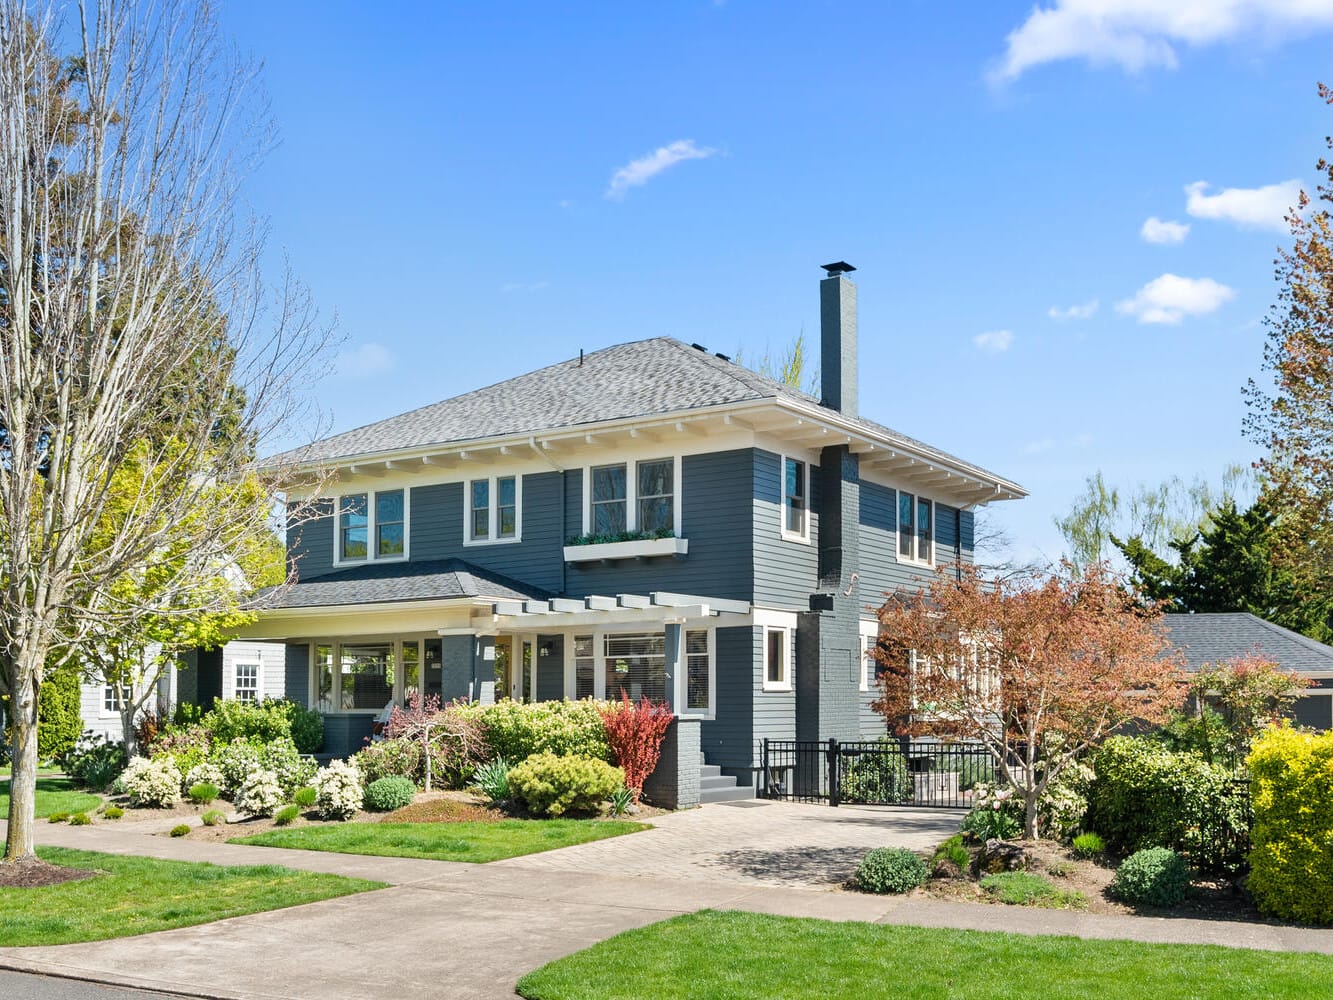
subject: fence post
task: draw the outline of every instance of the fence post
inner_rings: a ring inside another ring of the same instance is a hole
[[[767,737],[763,737],[761,744],[761,770],[759,778],[759,797],[764,798],[769,798],[769,777],[770,773],[769,766],[769,742]]]
[[[835,738],[829,738],[827,751],[828,762],[829,800],[831,806],[835,807],[839,806],[839,744]]]

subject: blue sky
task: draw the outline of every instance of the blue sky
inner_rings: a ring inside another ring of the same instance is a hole
[[[610,344],[662,334],[751,354],[817,333],[819,264],[843,258],[858,267],[862,413],[1021,482],[1032,497],[996,508],[1023,555],[1058,556],[1062,545],[1052,523],[1097,468],[1123,487],[1172,475],[1218,477],[1226,464],[1256,457],[1241,433],[1243,383],[1260,375],[1265,317],[1275,297],[1272,258],[1286,239],[1281,216],[1296,183],[1312,187],[1333,114],[1315,95],[1333,40],[1333,0],[1045,0],[1041,3],[799,3],[529,4],[232,2],[222,6],[223,29],[259,60],[282,142],[246,186],[252,209],[269,218],[275,265],[283,252],[346,337],[338,367],[319,392],[340,431]]]

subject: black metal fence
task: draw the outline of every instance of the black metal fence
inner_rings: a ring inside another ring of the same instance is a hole
[[[982,744],[881,740],[872,742],[810,741],[764,739],[761,745],[760,798],[839,804],[892,805],[943,808],[970,808],[973,788],[978,782],[992,782],[995,778],[995,761]]]

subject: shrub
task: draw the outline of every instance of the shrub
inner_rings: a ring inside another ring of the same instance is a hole
[[[154,753],[150,755],[152,760],[169,760],[183,776],[183,786],[187,792],[190,785],[197,782],[189,782],[186,778],[189,774],[207,763],[209,750],[205,745],[187,748],[182,748],[170,753]],[[218,781],[209,783],[220,784]]]
[[[474,704],[454,706],[462,717],[473,718],[479,723],[489,759],[501,757],[514,761],[521,761],[532,755],[547,752],[562,756],[580,756],[611,762],[611,750],[597,705],[589,699],[577,701],[541,702],[526,704],[507,700],[484,706]]]
[[[1067,843],[1082,827],[1088,808],[1087,795],[1095,774],[1091,767],[1079,761],[1074,761],[1069,764],[1050,782],[1038,801],[1038,824],[1042,835]]]
[[[1007,840],[1017,836],[1023,831],[1023,808],[1021,800],[1012,789],[980,783],[975,786],[972,809],[964,818],[961,825],[962,832],[981,842],[991,839]]]
[[[37,753],[41,760],[52,760],[67,754],[77,746],[82,736],[82,721],[80,712],[81,674],[77,664],[67,663],[47,673],[38,693]]]
[[[971,790],[978,784],[990,784],[995,782],[997,769],[993,759],[989,754],[950,751],[942,756],[931,758],[931,770],[944,772],[953,771],[959,773],[959,789],[963,791]],[[889,742],[896,746],[898,742],[881,737],[881,742]]]
[[[85,731],[74,748],[64,755],[61,761],[64,770],[77,784],[99,791],[113,784],[127,765],[127,757],[123,746],[104,737],[96,736],[90,731]]]
[[[116,820],[123,817],[124,811],[121,807],[112,805],[105,808],[102,812],[103,817],[109,820]]]
[[[1082,858],[1092,858],[1105,853],[1105,844],[1102,837],[1092,831],[1076,836],[1072,842],[1072,849],[1075,856]]]
[[[419,745],[405,739],[385,739],[370,744],[356,753],[353,759],[365,782],[370,783],[389,776],[411,777],[415,784],[416,776],[422,769],[421,752]]]
[[[144,747],[151,757],[166,753],[175,755],[192,752],[200,754],[201,759],[205,759],[213,749],[213,738],[211,732],[197,722],[186,724],[174,724],[165,727]]]
[[[635,803],[641,798],[644,783],[655,769],[660,757],[661,745],[675,714],[665,702],[654,703],[644,696],[636,706],[623,691],[620,704],[598,705],[613,760],[625,773],[625,786],[631,790]]]
[[[512,796],[508,776],[511,765],[503,758],[499,758],[479,767],[474,774],[474,783],[491,801],[500,802],[506,801]]]
[[[863,890],[876,893],[905,893],[923,884],[929,876],[929,870],[925,862],[913,851],[903,848],[877,848],[869,852],[861,862],[856,873],[856,883]]]
[[[221,768],[211,762],[205,762],[195,766],[185,773],[184,782],[187,791],[196,785],[201,784],[211,785],[217,788],[219,795],[225,784],[225,778]]]
[[[83,812],[73,814],[69,818],[69,822],[71,826],[77,826],[90,825],[92,821],[88,815]]]
[[[1088,826],[1100,832],[1109,848],[1125,855],[1147,847],[1168,847],[1181,852],[1199,869],[1230,867],[1240,863],[1233,846],[1243,842],[1248,822],[1245,789],[1237,787],[1229,770],[1207,762],[1194,754],[1171,751],[1152,739],[1117,736],[1109,739],[1099,748],[1094,760],[1095,777],[1089,792]]]
[[[271,770],[259,768],[247,777],[241,786],[234,800],[237,810],[244,814],[254,816],[270,816],[283,804],[285,794],[276,774]]]
[[[214,742],[224,744],[240,739],[264,744],[280,738],[292,738],[292,729],[288,709],[285,704],[272,699],[265,699],[260,702],[218,701],[211,710],[202,717],[201,725],[211,733]]]
[[[313,786],[306,786],[299,789],[293,794],[292,799],[294,804],[302,808],[310,808],[314,806],[318,795],[318,790]]]
[[[289,721],[291,738],[300,754],[318,754],[323,747],[324,731],[324,720],[322,714],[316,710],[307,708],[292,700],[284,700],[278,703],[286,710]]]
[[[356,814],[363,800],[362,776],[355,764],[350,762],[333,762],[318,773],[315,784],[317,791],[316,808],[322,818],[344,820]]]
[[[1086,906],[1086,898],[1082,893],[1058,888],[1045,878],[1028,872],[1014,871],[991,874],[983,877],[979,884],[983,891],[1009,905],[1032,905],[1057,908],[1082,908]]]
[[[410,697],[406,709],[395,705],[383,733],[388,739],[407,743],[415,747],[416,769],[409,776],[419,785],[429,790],[437,784],[447,787],[463,787],[472,776],[477,766],[489,758],[481,725],[473,713],[464,706],[453,704],[441,710],[438,696],[432,695],[424,697],[417,693]]]
[[[907,763],[896,740],[880,737],[876,752],[855,758],[843,771],[839,788],[840,800],[851,803],[862,802],[888,803],[902,801],[910,801],[914,793],[913,781],[907,767]]]
[[[575,756],[561,756],[547,752],[531,756],[509,771],[508,780],[513,794],[534,816],[559,816],[569,813],[589,813],[598,811],[601,805],[624,781],[624,771],[601,760]]]
[[[274,773],[285,795],[291,795],[299,788],[309,783],[317,771],[317,765],[311,760],[300,755],[293,740],[289,737],[279,737],[260,748],[259,756],[260,766]]]
[[[170,807],[179,800],[182,778],[179,772],[169,758],[154,760],[136,756],[121,775],[121,781],[133,805],[152,807]]]
[[[274,815],[274,821],[277,826],[287,826],[300,816],[300,807],[295,804],[289,804],[277,811]]]
[[[204,825],[212,827],[224,822],[225,816],[221,811],[215,810],[210,810],[205,812],[201,816],[201,820]]]
[[[53,824],[60,823],[64,823],[68,821],[71,814],[67,812],[55,812],[48,815],[48,822]]]
[[[1252,778],[1254,817],[1251,869],[1247,884],[1261,911],[1281,918],[1314,924],[1333,923],[1333,786],[1328,777],[1333,771],[1333,733],[1307,734],[1280,727],[1269,731],[1256,741],[1247,761]]]
[[[1172,850],[1160,846],[1138,851],[1128,857],[1117,870],[1108,889],[1112,896],[1126,903],[1167,907],[1176,905],[1184,899],[1190,883],[1189,868],[1184,858]]]
[[[212,804],[219,796],[220,790],[216,785],[205,782],[197,782],[189,787],[188,794],[191,800],[197,804],[204,805]]]
[[[234,800],[246,778],[261,766],[261,747],[256,743],[244,738],[237,738],[225,743],[215,746],[209,762],[218,768],[222,778],[221,787],[225,796]]]
[[[184,822],[173,827],[170,831],[170,836],[174,838],[178,838],[186,836],[190,833],[191,827]]]
[[[932,858],[933,862],[937,864],[943,861],[951,862],[961,871],[965,871],[970,867],[971,855],[964,843],[964,836],[960,833],[949,838],[937,847]]]
[[[400,776],[388,776],[377,780],[365,786],[363,796],[363,801],[366,809],[378,812],[388,812],[409,805],[415,797],[416,787],[410,779]]]

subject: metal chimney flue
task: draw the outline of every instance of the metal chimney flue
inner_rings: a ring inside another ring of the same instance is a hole
[[[851,416],[857,415],[858,391],[856,285],[845,275],[857,269],[845,262],[839,261],[822,266],[828,275],[820,281],[821,350],[821,392],[823,405]]]

